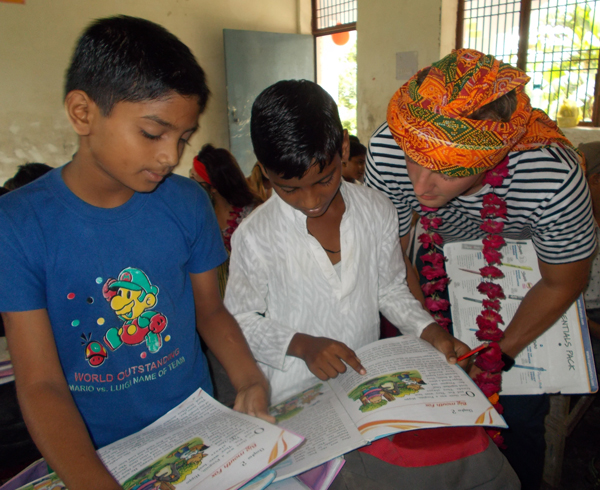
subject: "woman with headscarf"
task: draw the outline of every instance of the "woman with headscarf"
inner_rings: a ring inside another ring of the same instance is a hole
[[[231,253],[231,236],[241,222],[262,200],[250,190],[245,177],[234,156],[227,150],[223,148],[216,148],[209,144],[205,144],[194,159],[192,168],[190,172],[190,178],[198,182],[208,194],[212,202],[222,235],[223,241],[228,253]],[[228,276],[229,260],[219,267],[219,286],[223,297]]]
[[[226,250],[231,254],[231,237],[243,219],[251,213],[257,205],[263,201],[250,190],[244,175],[235,158],[229,151],[223,148],[216,148],[210,144],[205,144],[194,159],[189,177],[199,183],[208,194],[213,205]],[[207,350],[206,353],[212,376],[215,396],[221,403],[232,406],[235,399],[235,391],[224,369],[212,352]],[[229,258],[217,268],[220,294],[224,297],[226,287],[229,274]]]

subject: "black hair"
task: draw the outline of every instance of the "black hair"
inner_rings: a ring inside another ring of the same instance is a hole
[[[474,120],[489,120],[501,122],[509,122],[517,106],[517,96],[514,89],[495,100],[481,107],[465,117]],[[417,85],[420,86],[430,71],[431,67],[428,67],[417,74]]]
[[[343,128],[340,120],[336,103],[324,89],[315,83],[307,80],[288,80],[278,82],[264,90],[257,98],[252,106],[251,127],[251,136],[255,154],[264,167],[285,179],[301,178],[311,166],[318,164],[321,170],[330,163],[337,152],[341,156],[343,140]]]
[[[126,16],[118,16],[96,20],[84,32],[78,41],[66,74],[65,95],[74,90],[82,90],[98,105],[104,116],[108,116],[116,103],[124,101],[137,102],[160,99],[169,95],[173,91],[183,96],[197,96],[200,110],[204,111],[210,93],[206,83],[204,72],[187,46],[163,27],[144,19]]]
[[[10,190],[14,190],[34,181],[54,168],[44,163],[27,163],[19,166],[17,171],[14,176],[5,183],[5,186]]]
[[[15,189],[14,184],[14,180],[12,177],[7,180],[7,181],[4,182],[3,187],[9,191],[11,191]]]
[[[351,159],[356,156],[366,155],[366,148],[360,141],[357,136],[351,135],[349,137],[350,146],[349,159]]]
[[[198,159],[204,164],[212,185],[225,199],[230,204],[237,207],[244,207],[260,200],[250,189],[245,177],[234,156],[227,150],[223,148],[216,148],[209,144],[205,144],[198,154]]]

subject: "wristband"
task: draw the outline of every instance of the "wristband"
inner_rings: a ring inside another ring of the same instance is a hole
[[[513,358],[505,353],[503,351],[501,355],[501,360],[503,361],[504,365],[502,369],[502,371],[506,372],[508,371],[514,366],[515,362],[514,358]]]

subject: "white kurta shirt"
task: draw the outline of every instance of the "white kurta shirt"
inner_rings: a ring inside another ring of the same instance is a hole
[[[418,336],[433,320],[411,293],[405,281],[405,268],[397,232],[397,215],[393,204],[380,191],[342,182],[341,189],[346,208],[340,227],[342,269],[340,278],[319,242],[307,232],[306,216],[285,203],[276,194],[241,223],[233,235],[229,278],[224,303],[239,323],[259,364],[270,381],[273,403],[294,394],[313,377],[303,360],[286,355],[289,344],[296,332],[331,338],[344,343],[354,350],[379,339],[379,310],[405,334]]]

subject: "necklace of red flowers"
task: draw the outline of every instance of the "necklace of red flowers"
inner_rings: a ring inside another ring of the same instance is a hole
[[[496,195],[495,190],[508,175],[508,156],[501,163],[487,172],[482,183],[492,186],[492,192],[484,196],[482,208],[480,212],[483,223],[479,226],[487,235],[483,240],[483,255],[487,265],[479,269],[483,280],[478,286],[478,291],[488,297],[482,301],[482,310],[476,321],[479,328],[476,334],[478,339],[489,343],[488,347],[479,353],[474,364],[483,372],[476,376],[474,381],[494,406],[498,412],[502,413],[503,409],[499,402],[499,392],[501,388],[501,371],[504,365],[498,341],[503,337],[503,332],[497,325],[504,322],[499,312],[501,306],[499,301],[505,298],[502,286],[492,281],[503,276],[503,272],[495,265],[501,264],[502,253],[498,250],[506,243],[500,234],[503,230],[507,211],[505,200]],[[436,246],[441,246],[444,240],[436,231],[442,223],[442,218],[435,214],[439,209],[420,206],[426,214],[421,217],[420,222],[426,232],[417,238],[425,249],[430,250],[420,258],[425,264],[420,273],[429,281],[421,286],[424,293],[426,306],[432,313],[437,323],[447,330],[452,321],[441,313],[448,310],[450,305],[449,301],[440,298],[439,294],[445,290],[450,280],[447,275],[444,266],[445,258],[443,254],[436,251]],[[487,433],[499,447],[505,447],[501,433],[498,429],[488,429]]]

